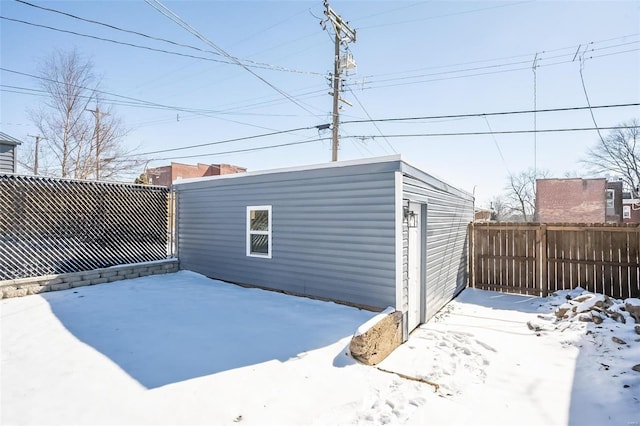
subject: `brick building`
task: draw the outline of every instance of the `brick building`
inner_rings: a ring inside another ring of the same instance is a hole
[[[603,178],[590,179],[574,178],[566,179],[536,179],[536,221],[544,223],[593,223],[622,222],[623,218],[622,185],[621,181],[608,182]]]
[[[624,223],[640,223],[640,199],[636,198],[632,198],[632,194],[629,192],[623,192],[623,205],[622,218]]]
[[[494,213],[492,209],[476,209],[474,215],[474,221],[477,222],[489,222],[493,220],[494,220]]]
[[[153,185],[159,185],[169,187],[177,180],[192,178],[230,174],[246,172],[246,168],[227,164],[211,164],[211,165],[199,163],[195,165],[176,163],[172,162],[171,165],[149,169],[146,173],[149,179],[149,183]]]

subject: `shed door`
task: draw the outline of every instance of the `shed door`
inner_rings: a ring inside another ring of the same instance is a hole
[[[409,202],[408,227],[408,294],[407,331],[410,332],[418,326],[422,321],[421,315],[423,295],[422,289],[423,275],[422,261],[424,248],[422,242],[422,204]]]

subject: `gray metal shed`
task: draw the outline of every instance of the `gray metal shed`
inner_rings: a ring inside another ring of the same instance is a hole
[[[17,173],[17,151],[16,146],[21,144],[22,142],[0,131],[0,173]]]
[[[220,280],[333,300],[379,309],[390,306],[405,312],[405,333],[427,320],[467,285],[467,225],[473,218],[473,196],[455,188],[408,164],[398,156],[339,162],[311,166],[192,179],[174,182],[177,199],[176,230],[176,247],[181,267]]]

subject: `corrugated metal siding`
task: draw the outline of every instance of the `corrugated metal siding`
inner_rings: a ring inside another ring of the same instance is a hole
[[[397,164],[376,164],[246,176],[181,184],[176,186],[178,193],[178,253],[182,269],[192,270],[214,278],[383,308],[395,305],[395,172]],[[247,257],[245,243],[246,207],[252,205],[272,205],[272,259]]]
[[[414,177],[404,175],[403,198],[427,204],[426,257],[426,320],[430,318],[467,285],[467,225],[473,218],[473,201],[471,196],[464,194],[457,190],[447,190],[446,186],[438,188]]]
[[[6,144],[0,143],[0,173],[14,173],[14,158],[15,146]]]

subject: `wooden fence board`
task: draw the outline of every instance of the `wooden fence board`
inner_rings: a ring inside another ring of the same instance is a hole
[[[636,264],[640,263],[639,254],[640,250],[640,233],[636,232],[637,233],[628,233],[629,241],[629,264]],[[631,297],[640,297],[640,288],[637,288],[632,284],[640,281],[640,270],[637,268],[633,268],[631,265],[629,268],[629,281],[628,286]]]
[[[470,225],[470,272],[475,288],[526,294],[541,294],[580,286],[590,291],[606,294],[617,298],[636,297],[640,296],[640,226],[624,224],[499,224]]]

